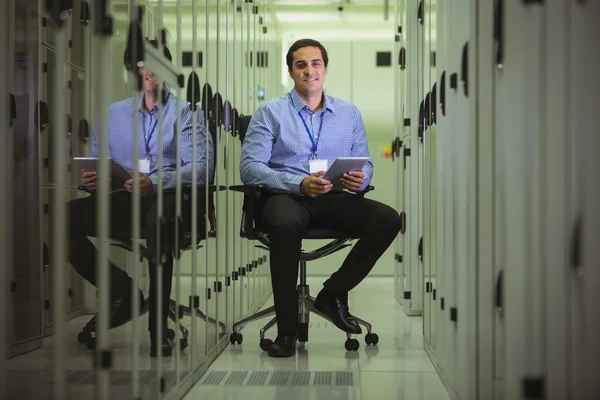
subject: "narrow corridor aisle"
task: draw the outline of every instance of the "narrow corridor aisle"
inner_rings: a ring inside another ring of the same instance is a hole
[[[287,359],[270,358],[259,348],[259,330],[269,319],[248,324],[242,331],[244,338],[242,345],[228,346],[184,399],[242,399],[246,400],[297,399],[371,399],[450,400],[449,396],[423,347],[422,317],[406,317],[394,297],[392,278],[368,278],[350,294],[349,305],[353,314],[371,323],[379,338],[378,347],[366,346],[363,333],[360,337],[360,349],[356,352],[346,352],[344,347],[345,335],[331,324],[317,316],[311,315],[309,341],[304,345],[298,345],[297,356]],[[308,278],[312,296],[316,296],[321,287],[323,278]],[[271,328],[264,337],[275,339],[276,328]],[[265,307],[273,304],[271,299]]]

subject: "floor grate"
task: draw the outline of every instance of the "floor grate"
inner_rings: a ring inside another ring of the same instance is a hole
[[[347,387],[354,386],[354,382],[356,381],[355,372],[343,371],[209,371],[201,380],[200,384],[210,386],[328,386]]]

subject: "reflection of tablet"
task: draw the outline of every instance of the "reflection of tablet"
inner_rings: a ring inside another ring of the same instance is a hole
[[[346,173],[350,171],[361,171],[369,159],[368,157],[338,157],[334,162],[328,169],[322,178],[331,182],[335,183]]]
[[[109,158],[109,169],[111,178],[124,182],[130,179],[132,177],[123,166],[113,160]],[[92,157],[75,157],[74,159],[79,165],[83,169],[87,171],[97,171],[99,167],[99,159]]]

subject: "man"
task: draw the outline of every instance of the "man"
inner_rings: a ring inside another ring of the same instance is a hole
[[[317,309],[331,317],[336,326],[347,332],[358,334],[362,331],[347,307],[348,292],[362,281],[395,238],[400,228],[400,218],[396,211],[385,205],[356,194],[364,190],[372,180],[373,168],[370,158],[361,172],[347,172],[341,180],[343,187],[334,187],[332,183],[321,178],[327,167],[322,168],[326,159],[330,166],[337,157],[369,157],[366,135],[361,115],[356,107],[349,102],[327,95],[322,88],[327,73],[328,57],[325,48],[316,40],[302,39],[291,45],[286,58],[289,73],[295,84],[293,89],[286,95],[261,105],[252,117],[242,148],[240,172],[243,184],[264,184],[269,190],[259,198],[261,221],[270,233],[271,253],[270,262],[278,335],[268,354],[273,357],[294,356],[297,337],[298,319],[296,286],[302,235],[308,227],[328,228],[356,235],[360,238],[338,271],[326,281],[315,302]]]
[[[154,357],[160,350],[163,356],[171,356],[171,348],[166,338],[167,317],[173,270],[174,223],[176,204],[175,194],[163,193],[162,217],[167,221],[167,232],[161,232],[162,276],[162,314],[163,342],[157,344],[157,250],[158,210],[157,205],[158,195],[159,171],[162,172],[163,189],[176,188],[177,164],[181,169],[181,180],[183,184],[192,184],[192,171],[196,169],[198,183],[205,182],[207,170],[210,178],[213,173],[213,148],[211,135],[206,135],[201,111],[196,113],[196,149],[193,148],[192,112],[189,103],[178,99],[164,88],[159,92],[157,81],[151,72],[144,69],[142,73],[144,86],[141,100],[131,98],[112,104],[108,112],[108,130],[110,157],[133,173],[134,163],[139,163],[142,231],[149,253],[150,302],[149,309],[150,355]],[[96,249],[87,237],[96,235],[96,171],[83,171],[83,183],[93,195],[70,202],[69,261],[76,271],[91,284],[96,285]],[[133,280],[126,273],[111,263],[110,269],[111,317],[110,327],[118,326],[126,322],[131,316],[132,301],[131,297]],[[110,193],[110,213],[111,237],[131,237],[133,178],[124,183],[121,190]],[[159,100],[163,100],[162,141],[162,164],[159,164]],[[99,156],[98,141],[98,125],[97,122],[92,136],[90,157]],[[133,143],[136,116],[140,116],[140,144]],[[177,160],[177,135],[181,141],[181,158]],[[177,113],[181,116],[181,134],[176,129]],[[135,145],[139,147],[140,160],[133,160]],[[165,57],[172,59],[169,51],[165,46]],[[196,151],[197,163],[193,163],[193,151]],[[183,208],[191,206],[191,202],[183,202]],[[210,152],[207,160],[206,153],[207,144]],[[155,46],[159,44],[155,41],[150,41]]]

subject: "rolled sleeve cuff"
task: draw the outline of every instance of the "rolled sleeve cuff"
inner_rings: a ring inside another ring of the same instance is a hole
[[[302,195],[300,189],[300,185],[305,178],[306,177],[300,176],[294,176],[290,182],[289,185],[289,192],[295,195]]]

